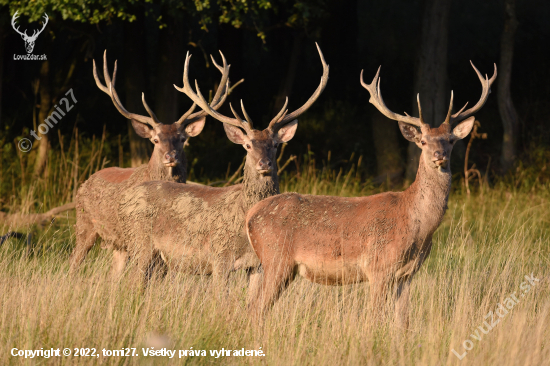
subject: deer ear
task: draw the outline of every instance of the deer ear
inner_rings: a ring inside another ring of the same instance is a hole
[[[290,141],[294,136],[297,129],[298,124],[298,120],[293,120],[293,121],[287,124],[283,127],[278,130],[276,134],[275,139],[278,143],[284,143]]]
[[[474,115],[462,121],[452,130],[453,135],[460,139],[462,139],[466,137],[471,131],[474,125],[475,119]]]
[[[226,134],[230,141],[236,144],[242,145],[243,144],[248,140],[248,138],[239,127],[234,126],[227,123],[223,123],[224,129],[226,133]]]
[[[152,131],[154,131],[148,125],[138,122],[131,118],[131,122],[132,126],[137,134],[141,137],[146,138],[151,138],[153,135]]]
[[[403,136],[409,141],[413,142],[418,143],[421,141],[422,134],[418,129],[418,128],[412,125],[399,121],[398,120],[399,127]]]
[[[202,118],[194,122],[188,124],[185,128],[185,133],[190,137],[194,137],[201,133],[204,127],[205,123],[205,117]]]

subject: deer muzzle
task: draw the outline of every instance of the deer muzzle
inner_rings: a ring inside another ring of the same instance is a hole
[[[266,159],[260,159],[257,164],[256,168],[259,174],[264,175],[266,175],[272,172],[272,163],[270,160]]]
[[[448,156],[446,152],[444,151],[435,151],[434,154],[434,156],[432,160],[435,164],[436,166],[441,167],[443,168],[447,166],[448,162]]]
[[[441,170],[443,170],[447,169],[449,162],[448,158],[447,157],[443,157],[438,159],[436,158],[432,159],[432,160],[437,167]]]
[[[164,157],[165,158],[163,162],[163,164],[167,167],[174,167],[178,165],[179,163],[178,159],[175,156],[175,152],[174,154],[168,153],[166,153]]]

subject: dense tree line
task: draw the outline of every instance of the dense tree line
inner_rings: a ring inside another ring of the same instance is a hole
[[[364,156],[365,174],[413,179],[418,151],[400,137],[396,124],[379,116],[368,102],[368,93],[359,85],[359,72],[363,69],[368,83],[382,64],[381,76],[384,98],[391,109],[417,115],[416,93],[420,93],[424,118],[435,126],[443,121],[449,104],[450,92],[454,90],[456,111],[467,101],[476,102],[481,88],[469,60],[484,74],[492,75],[492,64],[497,63],[499,75],[489,101],[477,117],[489,138],[474,145],[470,158],[480,167],[486,167],[490,161],[495,172],[502,173],[511,168],[527,150],[550,144],[548,69],[549,57],[545,49],[550,36],[550,4],[541,0],[502,0],[476,1],[426,0],[422,1],[312,0],[245,0],[145,1],[97,0],[60,2],[48,0],[28,2],[0,0],[0,137],[11,142],[47,118],[68,88],[72,88],[78,101],[75,111],[62,119],[57,127],[62,134],[70,134],[76,124],[81,134],[100,136],[105,124],[111,143],[121,134],[127,154],[127,164],[138,165],[148,156],[149,142],[139,138],[113,107],[110,99],[96,87],[92,75],[92,59],[101,66],[103,50],[107,50],[109,69],[118,60],[118,90],[128,110],[146,115],[141,100],[142,91],[160,120],[169,123],[176,120],[192,104],[171,85],[180,85],[186,51],[193,53],[192,77],[199,80],[203,88],[214,89],[218,76],[208,57],[222,50],[231,65],[231,81],[246,80],[230,94],[229,100],[234,104],[243,99],[250,114],[257,124],[266,124],[289,96],[290,109],[304,102],[317,85],[320,68],[314,42],[319,43],[331,68],[329,85],[316,105],[301,119],[297,136],[286,152],[302,155],[310,149],[320,163],[331,152],[333,165],[344,164],[352,153]],[[230,160],[237,167],[242,154],[227,140],[219,122],[209,120],[204,132],[191,141],[189,156],[196,171],[211,177],[223,174]],[[37,39],[34,54],[47,54],[47,61],[15,61],[13,55],[25,53],[23,42],[10,23],[16,10],[20,15],[16,24],[30,33],[40,28],[44,12],[50,17],[47,27]],[[48,149],[59,145],[57,132],[44,135],[36,147],[35,175],[41,175]],[[459,146],[455,154],[463,158],[465,148]],[[227,102],[222,112],[231,114]]]

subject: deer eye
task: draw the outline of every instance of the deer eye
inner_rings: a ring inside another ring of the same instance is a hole
[[[421,145],[424,145],[422,146],[426,145],[426,142],[422,140],[421,143]]]
[[[158,143],[159,142],[158,139],[154,139],[154,141],[153,139],[154,143]]]
[[[251,149],[251,146],[248,144],[245,145],[247,149]]]

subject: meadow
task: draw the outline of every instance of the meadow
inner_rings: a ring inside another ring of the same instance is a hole
[[[25,238],[7,240],[0,248],[0,365],[161,365],[168,364],[203,365],[219,364],[230,365],[541,365],[549,363],[550,307],[550,188],[547,165],[550,160],[547,151],[536,150],[528,164],[519,166],[515,172],[482,185],[474,184],[470,196],[465,191],[460,172],[456,173],[445,220],[435,233],[432,253],[412,282],[410,329],[398,329],[391,317],[376,322],[370,313],[369,286],[365,283],[342,287],[325,287],[300,279],[294,281],[268,315],[262,329],[249,322],[246,310],[247,277],[245,271],[232,274],[229,293],[214,286],[210,278],[172,274],[163,279],[155,278],[144,292],[134,291],[126,274],[119,283],[109,280],[110,252],[96,245],[76,276],[69,276],[68,257],[74,245],[74,211],[69,211],[44,227],[12,228],[22,232],[33,231],[33,247],[28,249]],[[59,150],[51,150],[45,178],[33,179],[30,167],[33,155],[5,149],[0,160],[2,206],[9,212],[43,212],[52,207],[72,200],[79,182],[108,163],[104,156],[104,139],[80,141],[77,137]],[[345,167],[332,169],[328,163],[304,157],[300,166],[286,169],[281,176],[281,191],[352,196],[367,195],[388,189],[387,184],[377,186],[361,175],[361,158],[351,157]],[[72,356],[27,359],[10,355],[13,349],[71,349]],[[261,350],[264,356],[220,356],[209,351],[220,350]],[[143,355],[143,348],[176,350],[174,358]],[[106,356],[102,350],[127,350],[140,356]],[[74,356],[75,347],[91,355],[93,348],[98,356]],[[192,355],[198,350],[205,350],[205,356]],[[201,182],[201,178],[190,174],[193,180]],[[188,355],[179,358],[180,349]],[[228,173],[219,186],[233,174]],[[2,227],[2,235],[10,228]],[[279,163],[284,166],[286,156]]]

